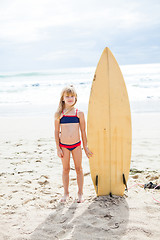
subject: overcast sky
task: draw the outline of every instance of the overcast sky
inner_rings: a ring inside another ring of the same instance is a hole
[[[105,47],[109,47],[120,65],[129,64],[154,63],[160,63],[160,0],[64,0],[0,0],[0,72],[13,71],[28,71],[64,68],[96,66],[102,52]]]

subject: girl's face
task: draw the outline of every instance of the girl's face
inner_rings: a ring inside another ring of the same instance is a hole
[[[75,102],[75,96],[71,94],[69,94],[69,95],[65,93],[63,99],[65,103],[66,108],[67,107],[71,107]]]

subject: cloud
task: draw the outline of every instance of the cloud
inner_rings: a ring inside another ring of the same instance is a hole
[[[160,4],[159,0],[140,0],[131,1],[125,0],[99,0],[81,0],[76,1],[72,0],[68,1],[64,0],[54,1],[56,0],[2,0],[0,3],[0,45],[1,57],[0,61],[1,67],[6,67],[8,60],[12,65],[18,67],[18,63],[32,67],[42,63],[46,66],[57,66],[63,64],[67,66],[69,64],[78,66],[95,65],[104,47],[109,46],[119,59],[121,63],[149,61],[152,52],[154,61],[160,61],[157,52],[160,52],[160,45],[157,39],[160,37],[160,18],[159,14],[160,8]],[[6,61],[1,60],[2,58]]]
[[[58,51],[50,52],[41,56],[37,58],[37,60],[42,61],[47,61],[58,60],[65,56],[68,56],[68,54],[71,55],[71,52],[69,52],[65,50],[61,51]],[[74,55],[75,57],[75,52],[72,56]]]
[[[1,4],[0,25],[1,33],[0,38],[8,41],[27,42],[44,40],[51,37],[45,29],[51,27],[68,27],[77,28],[77,35],[82,33],[78,29],[83,30],[82,34],[89,35],[89,32],[96,31],[99,29],[107,29],[109,34],[118,30],[126,30],[130,31],[139,28],[145,27],[152,24],[158,24],[160,21],[158,11],[159,5],[150,4],[146,7],[148,1],[137,1],[128,3],[128,1],[121,1],[115,0],[110,3],[110,1],[83,1],[85,0],[77,1],[70,1],[36,0],[28,0],[24,1],[18,0],[13,1],[7,1],[6,4]],[[157,14],[150,14],[150,5],[152,6],[152,12]]]

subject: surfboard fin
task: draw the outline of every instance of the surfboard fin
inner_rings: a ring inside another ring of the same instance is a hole
[[[111,196],[109,197],[113,197],[111,191],[109,195]]]
[[[128,191],[128,189],[126,179],[124,173],[123,176],[123,183],[126,187],[126,189],[124,190]]]
[[[98,175],[96,175],[96,191],[98,195]]]

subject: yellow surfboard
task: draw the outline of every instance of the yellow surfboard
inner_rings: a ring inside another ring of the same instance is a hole
[[[117,195],[122,196],[126,187],[129,174],[131,158],[131,141],[132,143],[131,118],[130,105],[124,79],[118,64],[109,48],[105,48],[98,63],[94,77],[91,90],[88,110],[87,131],[89,149],[93,152],[93,156],[89,160],[92,179],[97,195]]]

